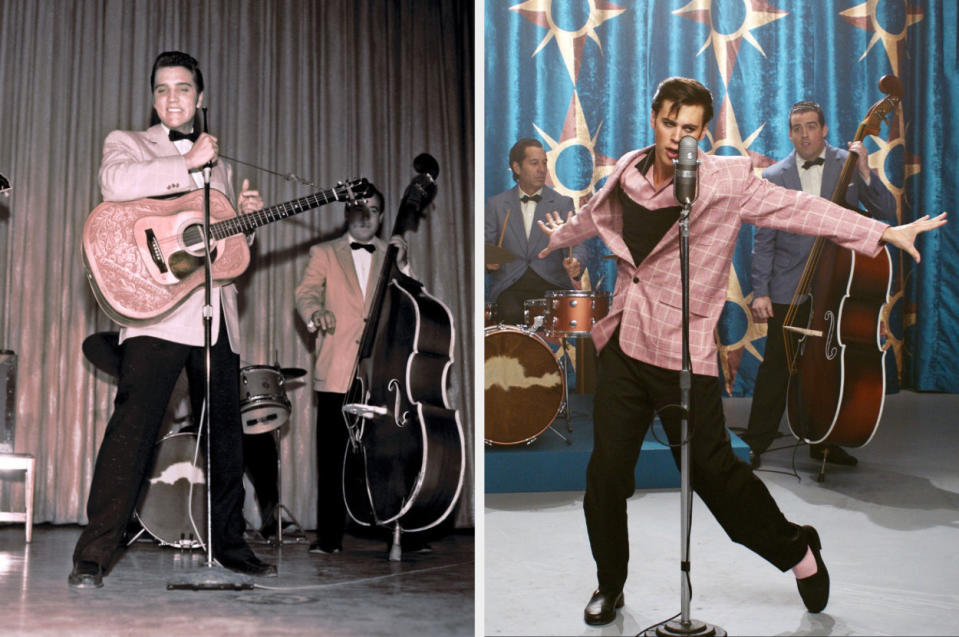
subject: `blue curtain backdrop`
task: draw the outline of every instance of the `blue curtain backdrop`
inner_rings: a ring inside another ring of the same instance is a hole
[[[532,136],[543,142],[550,164],[549,184],[581,205],[601,186],[616,159],[629,150],[653,143],[648,109],[657,83],[671,75],[693,76],[712,90],[716,112],[701,146],[708,153],[751,156],[757,173],[793,150],[787,134],[787,109],[798,100],[812,99],[824,106],[831,144],[845,147],[872,105],[884,97],[877,87],[880,76],[891,73],[900,77],[906,90],[902,105],[875,136],[865,139],[871,165],[898,200],[898,216],[902,222],[946,210],[954,214],[958,188],[953,164],[959,157],[959,85],[956,35],[959,30],[959,3],[892,0],[618,0],[485,0],[485,196],[513,187],[506,156],[515,139]],[[891,301],[885,312],[888,387],[959,392],[959,271],[956,260],[959,218],[952,218],[945,228],[920,240],[921,265],[894,250],[895,276]],[[730,277],[727,304],[717,330],[723,381],[729,395],[750,395],[765,343],[765,325],[753,323],[748,308],[752,298],[750,271],[753,226],[743,225]],[[605,246],[594,237],[587,266],[592,287],[612,292],[616,270]]]

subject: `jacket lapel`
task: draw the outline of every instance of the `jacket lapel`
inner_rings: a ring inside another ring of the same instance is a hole
[[[787,157],[783,165],[782,179],[784,187],[794,190],[802,191],[802,185],[799,177],[796,153],[794,149]]]
[[[371,266],[367,283],[366,292],[363,304],[364,310],[364,316],[368,316],[375,289],[381,273],[385,259],[385,252],[389,244],[375,236],[372,242],[376,248],[372,255]]]
[[[527,241],[523,219],[523,213],[519,195],[519,187],[517,186],[512,189],[508,202],[507,209],[509,212],[508,227],[508,231],[516,245],[523,246],[527,246]]]
[[[334,250],[338,264],[343,272],[349,289],[358,299],[362,299],[362,294],[352,256],[352,251],[346,234],[338,240]]]
[[[831,199],[839,179],[844,162],[839,156],[838,149],[827,144],[821,185],[820,196],[827,199]]]

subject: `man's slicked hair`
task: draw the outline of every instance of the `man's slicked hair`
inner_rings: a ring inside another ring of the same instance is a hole
[[[789,112],[787,123],[790,129],[792,125],[791,121],[791,117],[795,114],[807,112],[813,112],[817,113],[820,127],[823,127],[825,123],[824,116],[824,112],[821,106],[817,103],[813,101],[799,101],[792,106]]]
[[[536,139],[528,138],[522,138],[515,143],[511,148],[509,152],[509,164],[512,176],[514,181],[518,181],[518,177],[512,169],[513,162],[521,164],[525,157],[527,147],[535,147],[542,148],[542,143]]]
[[[658,114],[665,101],[671,101],[672,107],[668,115],[675,116],[681,106],[702,106],[704,110],[702,126],[704,126],[713,118],[713,100],[710,92],[702,83],[690,78],[674,76],[663,80],[657,88],[652,103],[652,111]]]
[[[151,93],[155,88],[155,81],[157,70],[161,68],[170,67],[184,67],[191,71],[195,87],[198,94],[203,92],[204,88],[203,77],[196,59],[185,53],[178,51],[167,51],[159,54],[154,63],[150,79]]]

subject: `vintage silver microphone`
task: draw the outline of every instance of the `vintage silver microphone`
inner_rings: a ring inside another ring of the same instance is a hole
[[[681,607],[679,619],[654,626],[645,632],[645,637],[724,637],[728,634],[720,627],[690,617],[691,586],[689,576],[691,565],[689,554],[689,540],[692,506],[690,433],[689,428],[690,399],[692,375],[689,340],[689,218],[691,207],[698,196],[698,141],[694,137],[686,135],[680,140],[678,157],[674,162],[674,196],[682,208],[679,219],[679,249],[682,289],[682,368],[679,374],[681,417],[680,450],[681,545],[680,568]]]
[[[695,137],[687,135],[680,140],[677,160],[673,160],[674,168],[674,195],[679,205],[690,205],[695,202],[698,196],[698,174],[700,162],[698,158],[698,143]]]

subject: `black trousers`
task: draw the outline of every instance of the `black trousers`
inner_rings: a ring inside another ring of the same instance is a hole
[[[561,290],[565,289],[548,282],[529,267],[524,274],[511,286],[499,294],[496,300],[497,308],[497,318],[499,322],[511,324],[524,324],[524,301],[528,299],[543,298],[546,290]]]
[[[782,330],[783,322],[790,306],[789,304],[773,304],[773,317],[767,321],[767,337],[763,360],[757,373],[747,430],[741,437],[755,453],[763,453],[777,436],[781,420],[786,407],[789,372]],[[809,310],[808,302],[797,307],[797,319],[800,324],[805,324]]]
[[[343,475],[344,459],[349,437],[341,410],[345,394],[332,392],[317,392],[316,433],[317,469],[317,541],[324,550],[341,549],[343,536],[346,528],[347,514],[343,493]]]
[[[278,453],[273,431],[259,434],[248,434],[243,436],[243,453],[245,470],[253,487],[261,516],[261,531],[267,534],[276,532],[275,520],[276,508],[279,502],[278,481]]]
[[[621,351],[617,331],[598,357],[598,387],[594,404],[594,447],[588,466],[584,508],[592,553],[597,566],[599,589],[612,593],[621,590],[626,582],[629,553],[626,501],[635,491],[634,470],[645,434],[657,411],[672,445],[679,443],[681,421],[678,372],[649,365],[631,358]],[[692,380],[690,426],[691,434],[692,486],[732,540],[749,548],[783,571],[795,566],[803,557],[807,548],[797,526],[784,517],[762,481],[755,476],[748,465],[734,456],[724,422],[719,381],[716,377],[695,375]],[[674,447],[673,454],[678,467],[680,459],[679,447]]]
[[[93,561],[107,569],[120,554],[122,537],[133,513],[154,452],[158,431],[179,373],[186,367],[194,413],[198,420],[204,391],[204,349],[143,336],[124,341],[114,412],[108,424],[97,457],[87,505],[88,522],[75,547],[73,561]],[[244,496],[242,440],[239,406],[238,356],[231,351],[222,319],[221,331],[211,353],[212,368],[211,395],[212,462],[208,472],[212,493],[212,532],[214,555],[246,556],[253,554],[243,538],[245,526],[242,510]]]

